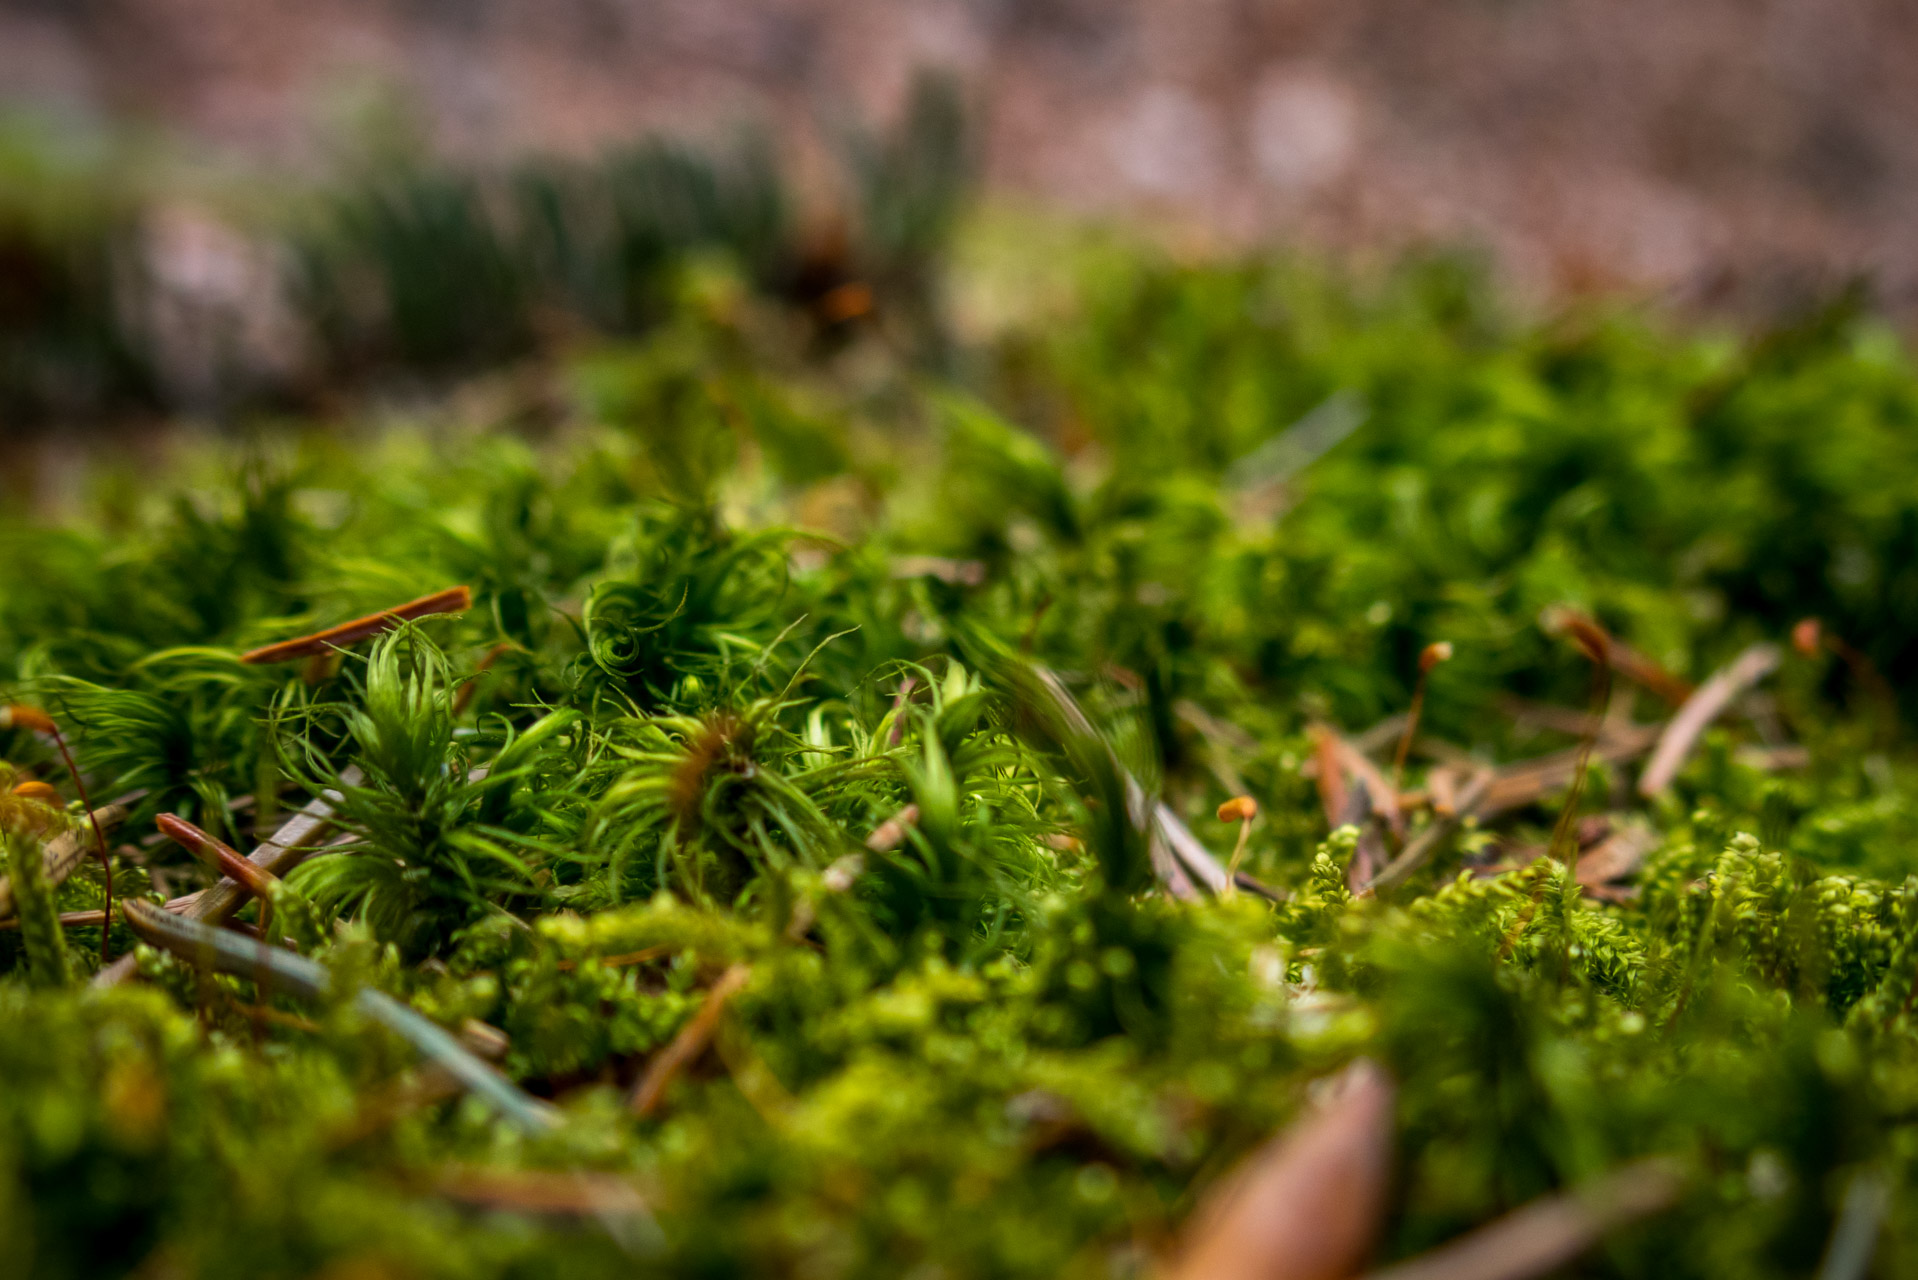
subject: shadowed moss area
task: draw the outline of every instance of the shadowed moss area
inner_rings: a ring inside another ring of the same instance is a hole
[[[592,342],[419,411],[241,437],[174,434],[138,467],[102,446],[52,514],[0,516],[0,703],[43,711],[66,735],[95,806],[115,801],[114,894],[191,914],[218,867],[159,832],[169,814],[248,855],[320,796],[331,820],[229,924],[325,966],[318,996],[100,919],[106,882],[53,739],[24,711],[0,728],[13,927],[0,932],[0,1232],[10,1272],[49,1277],[1137,1276],[1149,1273],[1232,1163],[1305,1107],[1310,1083],[1365,1055],[1397,1079],[1396,1172],[1376,1260],[1407,1258],[1544,1195],[1649,1155],[1674,1161],[1684,1188],[1672,1209],[1611,1234],[1578,1265],[1593,1276],[1796,1276],[1816,1268],[1856,1187],[1883,1188],[1873,1275],[1909,1272],[1918,1089],[1918,814],[1904,682],[1918,644],[1918,380],[1900,343],[1847,303],[1751,340],[1691,335],[1620,315],[1515,322],[1456,261],[1416,262],[1366,283],[1272,260],[1196,265],[1081,239],[1039,268],[1009,242],[877,294],[916,338],[855,327],[827,346],[742,264],[690,259],[663,273],[643,337]],[[459,585],[471,608],[380,622],[336,652],[274,665],[239,656]],[[536,1100],[518,1126],[453,1083],[477,1053]],[[441,1051],[368,1013],[366,988],[400,1000],[467,1046]],[[1742,653],[1757,672],[1692,735],[1682,724]],[[1650,785],[1661,738],[1678,752],[1670,784]],[[135,970],[100,985],[102,943]],[[914,263],[922,236],[909,218],[892,232]]]

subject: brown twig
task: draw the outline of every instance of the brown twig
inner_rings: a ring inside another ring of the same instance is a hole
[[[918,823],[920,811],[917,805],[909,803],[873,829],[865,841],[866,848],[875,852],[888,852],[898,847],[905,839],[908,831]]]
[[[457,586],[306,636],[262,647],[241,655],[238,661],[250,665],[278,663],[325,655],[391,629],[403,622],[433,615],[464,612],[472,608],[472,592],[467,586]]]
[[[514,648],[512,644],[503,641],[494,645],[476,666],[472,675],[461,684],[453,699],[452,713],[456,718],[466,711],[477,691],[481,677],[488,673],[499,658]]]
[[[1484,768],[1459,795],[1457,807],[1451,814],[1438,817],[1406,846],[1403,851],[1362,887],[1374,892],[1396,886],[1425,864],[1445,841],[1461,827],[1466,819],[1477,815],[1494,784],[1495,772]]]
[[[70,831],[47,843],[43,855],[44,873],[49,887],[57,886],[73,872],[87,852],[84,837],[78,832]],[[126,810],[118,805],[108,805],[89,813],[89,818],[97,822],[102,830],[115,826],[125,818]],[[11,917],[14,910],[11,877],[0,875],[0,919]]]
[[[1756,644],[1743,651],[1733,662],[1709,678],[1683,705],[1666,725],[1639,782],[1640,795],[1653,797],[1669,786],[1706,728],[1742,694],[1776,669],[1783,658],[1780,650],[1772,644]]]
[[[705,1002],[669,1044],[654,1057],[629,1097],[629,1108],[635,1116],[644,1117],[654,1114],[663,1101],[665,1092],[682,1071],[694,1063],[711,1043],[728,1000],[743,987],[751,976],[750,966],[736,963],[727,969],[709,990]]]
[[[272,838],[255,848],[246,860],[263,871],[282,877],[300,862],[332,827],[337,792],[329,792],[312,800],[282,826]],[[214,925],[222,924],[240,909],[250,895],[238,881],[226,876],[207,889],[167,904],[166,910]],[[136,968],[131,954],[102,969],[93,980],[96,986],[113,986],[132,976]],[[341,774],[341,782],[351,787],[362,779],[357,767],[350,767]]]
[[[1552,1272],[1583,1253],[1612,1229],[1671,1206],[1682,1189],[1681,1179],[1668,1161],[1644,1160],[1621,1168],[1582,1188],[1536,1200],[1460,1238],[1409,1261],[1373,1273],[1369,1280],[1522,1280]]]

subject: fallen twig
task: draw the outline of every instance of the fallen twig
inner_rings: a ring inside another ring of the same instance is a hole
[[[86,835],[78,829],[61,834],[45,846],[42,863],[48,886],[57,886],[71,874],[88,852]],[[118,805],[106,805],[88,815],[103,830],[117,826],[126,817],[126,810]],[[0,920],[11,917],[15,911],[10,877],[0,875]]]
[[[1487,768],[1476,776],[1459,796],[1455,810],[1448,815],[1439,816],[1405,847],[1403,851],[1362,887],[1372,892],[1397,886],[1427,862],[1444,841],[1458,830],[1466,818],[1474,816],[1480,811],[1495,784],[1495,773]]]
[[[1705,729],[1739,696],[1777,668],[1783,657],[1777,645],[1757,644],[1745,650],[1727,667],[1714,674],[1684,704],[1666,726],[1639,781],[1639,794],[1650,798],[1668,788]]]
[[[643,1117],[652,1115],[663,1101],[666,1090],[682,1071],[696,1060],[711,1043],[728,1000],[744,986],[751,976],[750,966],[736,963],[726,970],[708,992],[705,1002],[669,1044],[654,1057],[629,1097],[629,1107],[633,1114]]]
[[[1553,1271],[1578,1256],[1614,1228],[1669,1207],[1677,1198],[1682,1186],[1678,1173],[1664,1160],[1644,1160],[1621,1168],[1581,1188],[1536,1200],[1460,1238],[1413,1259],[1373,1273],[1370,1280],[1523,1280]]]
[[[1598,651],[1609,668],[1676,707],[1692,695],[1692,686],[1651,658],[1619,640],[1587,613],[1568,605],[1559,605],[1546,610],[1540,621],[1546,632],[1555,635],[1570,634],[1584,648]]]
[[[246,860],[267,873],[282,877],[293,869],[331,829],[338,792],[330,791],[312,800],[282,826],[270,839],[255,848]],[[214,885],[165,904],[168,911],[214,925],[223,924],[244,905],[251,894],[232,877],[224,877]],[[132,976],[137,968],[136,958],[128,954],[102,970],[93,978],[93,986],[114,986]],[[358,767],[349,767],[340,774],[342,783],[355,786],[362,778]]]

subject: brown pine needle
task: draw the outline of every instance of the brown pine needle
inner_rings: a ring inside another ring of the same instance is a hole
[[[671,1042],[653,1058],[630,1096],[629,1107],[635,1116],[646,1117],[655,1113],[663,1101],[666,1091],[682,1071],[694,1063],[712,1042],[728,1000],[744,986],[751,976],[750,966],[736,963],[726,970],[709,991],[705,1002]]]
[[[458,586],[411,601],[394,608],[360,618],[314,634],[262,647],[241,655],[239,661],[249,665],[272,664],[325,655],[391,629],[402,622],[433,615],[465,612],[472,607],[472,592],[467,586]]]

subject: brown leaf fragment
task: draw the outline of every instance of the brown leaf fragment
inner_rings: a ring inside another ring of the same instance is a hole
[[[1360,1059],[1338,1076],[1328,1100],[1248,1157],[1201,1206],[1189,1227],[1178,1259],[1168,1273],[1170,1280],[1342,1280],[1355,1274],[1372,1249],[1383,1214],[1390,1175],[1395,1091],[1392,1082],[1377,1065]]]
[[[1646,825],[1619,825],[1597,842],[1581,852],[1576,872],[1579,883],[1590,889],[1622,879],[1636,871],[1650,852],[1659,846],[1658,834]]]
[[[654,1056],[630,1095],[629,1108],[636,1116],[645,1117],[654,1114],[662,1103],[667,1089],[683,1070],[693,1064],[711,1044],[727,1001],[744,986],[751,976],[750,966],[736,963],[726,970],[708,992],[705,1002],[668,1045]]]
[[[1410,1260],[1372,1273],[1368,1280],[1523,1280],[1552,1272],[1585,1251],[1616,1227],[1666,1208],[1676,1200],[1683,1183],[1669,1162],[1653,1159],[1624,1166],[1574,1191],[1542,1197],[1464,1236]]]
[[[239,661],[248,665],[272,664],[325,655],[391,629],[402,622],[439,614],[467,612],[472,606],[472,592],[467,586],[457,586],[306,636],[262,647],[241,655]]]

